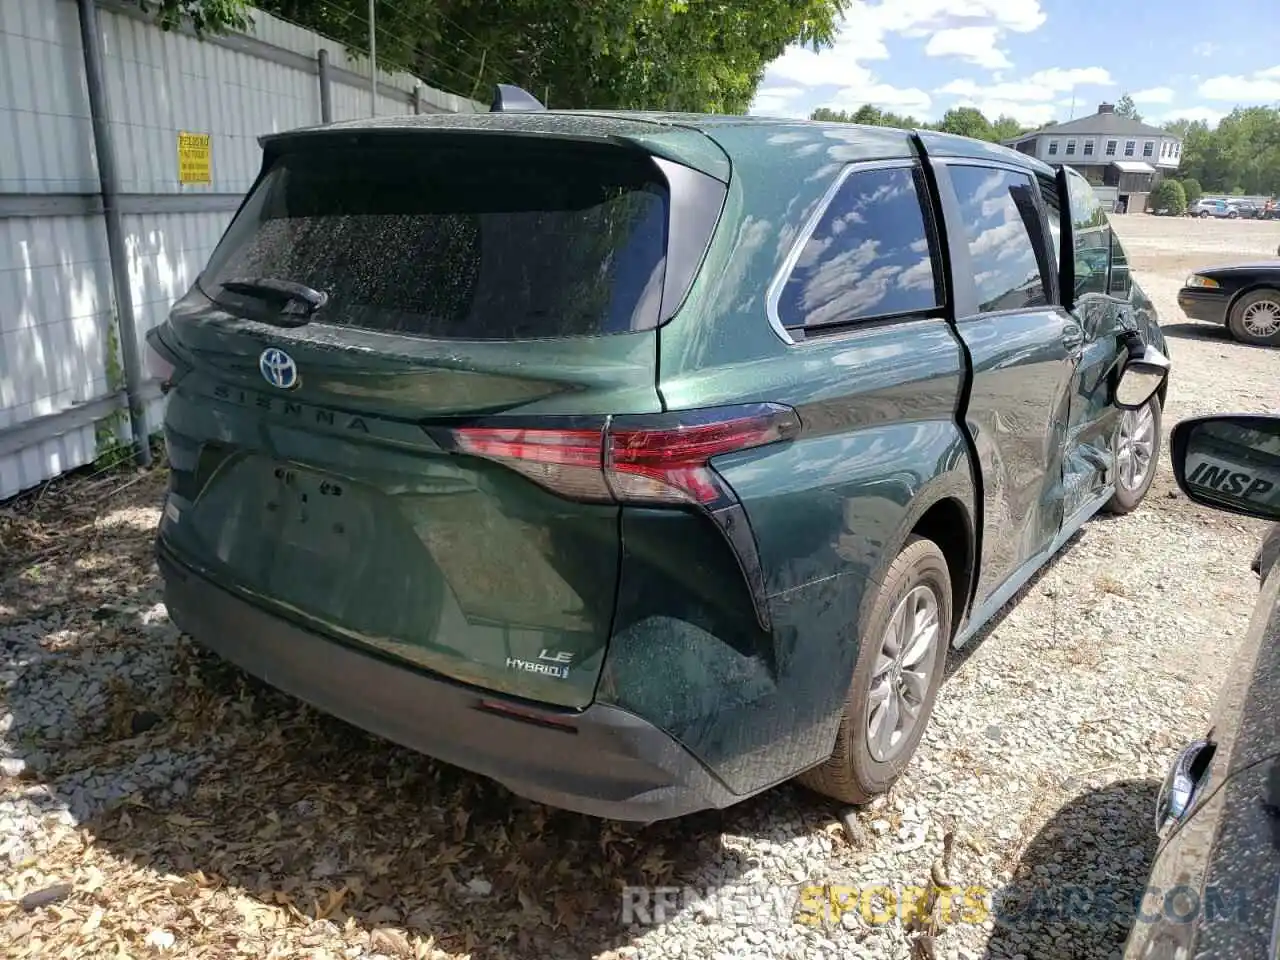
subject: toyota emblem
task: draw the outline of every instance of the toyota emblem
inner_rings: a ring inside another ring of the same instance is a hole
[[[259,368],[264,379],[273,386],[285,390],[294,389],[298,384],[299,380],[297,368],[293,359],[283,350],[273,347],[263,351],[259,359]]]

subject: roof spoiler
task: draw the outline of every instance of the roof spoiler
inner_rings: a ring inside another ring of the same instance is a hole
[[[497,84],[489,112],[530,112],[545,111],[546,107],[528,92],[517,86],[506,84]]]

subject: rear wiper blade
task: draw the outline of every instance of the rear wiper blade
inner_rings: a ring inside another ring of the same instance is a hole
[[[301,325],[307,323],[313,314],[328,302],[328,294],[296,282],[267,277],[233,278],[220,283],[221,288],[234,293],[257,297],[280,304],[278,320],[272,321],[285,325]]]

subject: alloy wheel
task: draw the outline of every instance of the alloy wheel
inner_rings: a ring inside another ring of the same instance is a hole
[[[1241,317],[1242,326],[1252,335],[1261,338],[1271,337],[1280,331],[1280,303],[1272,300],[1259,300],[1246,307]]]
[[[941,634],[938,600],[932,587],[923,584],[914,587],[898,605],[889,621],[875,665],[870,687],[867,716],[867,745],[873,760],[883,763],[891,760],[910,736],[920,717],[921,709],[928,694],[929,683]]]
[[[1117,482],[1130,492],[1142,489],[1152,465],[1156,436],[1155,421],[1150,402],[1137,409],[1125,410],[1121,418],[1117,448]]]

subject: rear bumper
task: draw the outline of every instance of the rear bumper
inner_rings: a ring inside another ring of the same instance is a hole
[[[359,727],[420,752],[496,780],[516,794],[538,802],[602,818],[646,822],[677,817],[700,810],[724,807],[741,800],[668,734],[632,713],[599,703],[581,711],[535,711],[572,726],[567,729],[502,715],[481,707],[483,701],[530,709],[515,701],[452,682],[356,650],[273,615],[225,591],[186,566],[160,540],[156,551],[169,613],[176,625],[205,647],[279,689]]]
[[[1177,295],[1178,305],[1190,319],[1222,325],[1226,323],[1226,310],[1229,298],[1224,292],[1184,286]]]

